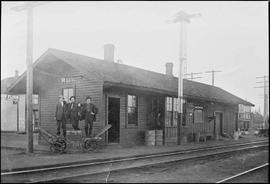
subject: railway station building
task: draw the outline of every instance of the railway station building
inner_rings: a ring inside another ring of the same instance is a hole
[[[34,94],[38,94],[39,98],[39,118],[40,126],[52,133],[56,135],[56,123],[54,119],[55,109],[58,99],[58,95],[62,94],[68,102],[70,96],[75,96],[77,102],[84,103],[86,96],[90,95],[92,98],[92,103],[96,105],[99,109],[94,126],[94,133],[98,132],[109,123],[113,126],[102,137],[105,144],[138,145],[144,144],[145,140],[145,131],[155,129],[162,130],[163,134],[163,145],[176,144],[179,140],[189,142],[194,140],[194,134],[199,133],[209,135],[209,138],[222,136],[224,134],[231,135],[238,129],[238,107],[240,103],[246,106],[254,106],[253,104],[238,97],[218,87],[184,79],[183,83],[184,95],[183,124],[178,126],[177,92],[178,88],[178,78],[173,76],[173,63],[166,63],[165,68],[165,74],[150,71],[114,62],[114,46],[110,44],[104,45],[104,59],[98,59],[69,52],[56,49],[49,49],[34,62],[33,77]],[[9,93],[25,93],[26,83],[26,71],[9,87]],[[80,122],[80,128],[84,127],[84,122]],[[72,129],[70,125],[68,128]]]

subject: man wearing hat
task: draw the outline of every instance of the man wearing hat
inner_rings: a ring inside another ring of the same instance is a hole
[[[62,126],[63,132],[63,136],[66,137],[66,127],[67,111],[67,106],[65,102],[63,101],[64,99],[62,95],[58,95],[59,101],[56,107],[55,120],[56,118],[57,124],[57,135],[60,136],[60,130]]]
[[[86,137],[90,137],[88,136],[92,135],[93,123],[96,119],[96,115],[98,111],[97,107],[93,104],[91,102],[91,98],[92,97],[88,96],[86,98],[86,103],[83,105],[81,113],[82,114],[82,118],[80,119],[85,119],[85,131]]]
[[[70,119],[70,123],[71,123],[75,131],[76,130],[80,130],[78,126],[79,121],[80,105],[81,104],[76,103],[76,99],[75,96],[71,96],[70,99],[70,103],[68,105],[68,114]]]

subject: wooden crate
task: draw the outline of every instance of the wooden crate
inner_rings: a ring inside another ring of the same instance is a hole
[[[155,130],[147,130],[145,133],[145,144],[148,146],[155,146]]]
[[[80,130],[75,130],[77,131],[73,130],[67,130],[66,133],[66,138],[71,141],[80,141],[82,137],[82,131]]]

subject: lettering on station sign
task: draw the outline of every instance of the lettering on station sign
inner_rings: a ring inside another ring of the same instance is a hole
[[[65,77],[61,78],[61,83],[66,84],[71,83],[75,83],[80,81],[80,79],[81,81],[83,77],[82,76],[79,76],[75,77]]]

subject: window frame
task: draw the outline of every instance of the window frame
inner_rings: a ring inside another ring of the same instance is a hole
[[[178,107],[179,101],[177,97],[167,96],[165,98],[165,126],[168,127],[177,127],[178,121],[178,117],[179,109]]]
[[[138,95],[131,94],[127,94],[126,97],[126,128],[134,128],[138,127],[138,97],[139,99]],[[130,123],[129,120],[129,108],[135,108],[135,118],[136,118],[134,122],[136,123]],[[129,96],[135,97],[135,106],[129,106]]]
[[[68,99],[65,100],[67,100],[66,103],[70,103],[70,98],[71,96],[75,96],[75,86],[66,86],[68,87],[63,87],[62,90],[62,94],[65,99],[64,92],[64,90],[68,89],[68,90],[72,89],[73,91],[73,95],[70,96],[69,94],[69,90],[68,93]]]
[[[193,123],[204,123],[204,115],[203,111],[204,113],[204,108],[199,106],[198,106],[194,108],[193,115]],[[197,110],[201,111],[202,121],[195,121],[195,111],[199,111]]]
[[[165,126],[168,127],[172,127],[173,115],[173,97],[170,96],[166,96],[165,103],[166,108],[165,109]],[[170,117],[169,115],[170,113]]]
[[[36,105],[39,104],[39,95],[37,94],[33,94],[32,97],[32,104]]]

